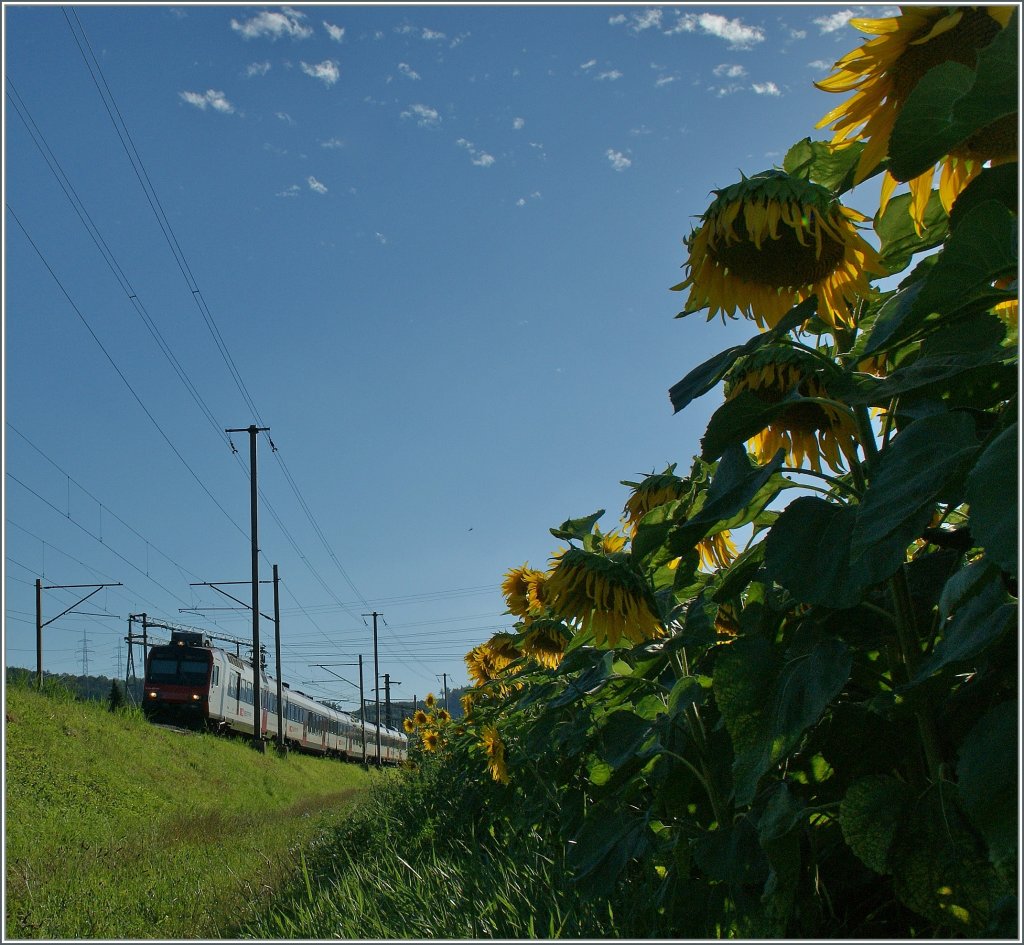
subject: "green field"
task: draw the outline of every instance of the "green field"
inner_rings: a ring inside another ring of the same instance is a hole
[[[297,871],[302,853],[315,839],[342,820],[354,799],[380,776],[354,765],[298,755],[257,754],[243,741],[159,728],[146,722],[137,711],[110,712],[100,703],[75,701],[69,694],[41,694],[17,685],[6,688],[5,766],[6,938],[231,938],[240,926],[265,909],[277,890]]]

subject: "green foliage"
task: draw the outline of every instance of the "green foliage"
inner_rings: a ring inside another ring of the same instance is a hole
[[[37,693],[31,680],[7,685],[5,693],[5,939],[87,939],[214,938],[232,935],[235,921],[261,906],[297,864],[300,851],[339,815],[370,778],[360,768],[291,753],[287,758],[257,754],[243,742],[204,734],[175,732],[153,726],[135,709],[109,713],[104,703]]]

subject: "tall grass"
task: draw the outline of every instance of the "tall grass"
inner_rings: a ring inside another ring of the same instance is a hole
[[[345,823],[326,834],[304,859],[299,875],[260,916],[243,927],[241,934],[258,938],[483,939],[652,937],[659,929],[655,876],[620,889],[615,897],[586,898],[572,880],[561,846],[538,830],[504,837],[480,826],[474,813],[475,798],[464,794],[441,772],[427,768],[373,787]]]
[[[233,934],[237,926],[263,910],[281,885],[298,869],[305,846],[341,819],[349,802],[374,779],[357,766],[293,754],[284,757],[257,754],[243,742],[202,734],[185,734],[149,725],[137,710],[108,712],[102,704],[78,702],[67,692],[39,692],[17,685],[6,688],[5,770],[6,938],[212,938]]]

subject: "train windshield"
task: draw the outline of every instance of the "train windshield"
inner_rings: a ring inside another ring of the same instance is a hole
[[[209,654],[184,654],[172,651],[158,652],[154,651],[151,656],[149,665],[148,682],[185,685],[204,685],[208,678],[211,660]]]

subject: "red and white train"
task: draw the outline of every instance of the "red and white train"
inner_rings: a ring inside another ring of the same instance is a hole
[[[143,713],[152,721],[204,726],[219,731],[231,731],[253,736],[256,729],[254,702],[254,664],[213,645],[199,633],[175,631],[169,644],[153,646],[147,657],[143,698]],[[282,683],[284,740],[287,746],[308,752],[368,763],[398,764],[407,757],[407,735],[382,726],[379,731],[373,722],[360,722],[344,712],[331,708]],[[259,736],[275,743],[278,738],[278,700],[277,679],[260,672]]]

